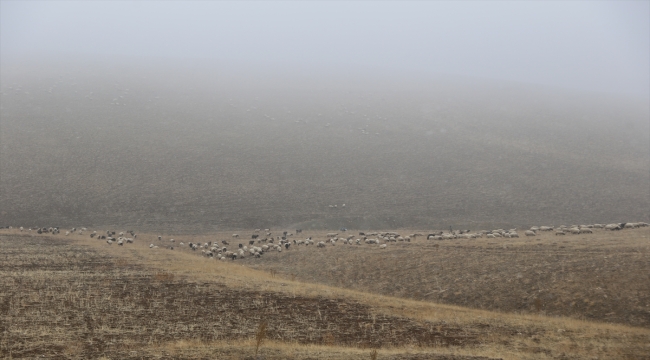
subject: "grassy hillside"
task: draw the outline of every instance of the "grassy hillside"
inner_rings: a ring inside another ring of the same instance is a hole
[[[559,237],[549,233],[543,233],[533,238],[438,241],[420,239],[416,241],[391,243],[383,250],[376,247],[338,244],[321,249],[298,246],[280,256],[266,256],[260,259],[251,258],[244,261],[249,266],[294,277],[306,282],[313,282],[398,297],[513,313],[542,314],[625,324],[650,328],[650,229],[642,228],[617,232],[597,230],[592,234]],[[317,238],[325,239],[324,233]]]
[[[61,226],[121,224],[143,229],[199,229],[295,226],[311,228],[479,227],[529,225],[532,220],[543,223],[649,221],[650,141],[648,102],[496,82],[440,78],[407,82],[378,76],[354,77],[235,71],[197,66],[193,69],[111,66],[103,65],[45,68],[3,65],[1,81],[0,164],[0,223]]]
[[[234,359],[404,359],[467,360],[490,359],[646,359],[650,333],[647,329],[547,316],[506,314],[390,297],[299,281],[242,266],[238,262],[220,261],[198,256],[196,252],[148,248],[155,235],[140,234],[134,244],[119,246],[77,235],[40,236],[2,229],[0,233],[0,286],[7,290],[0,293],[0,355],[7,358],[28,358],[45,356],[70,359],[103,358],[137,359],[141,358]],[[288,255],[284,252],[264,255],[268,257]]]

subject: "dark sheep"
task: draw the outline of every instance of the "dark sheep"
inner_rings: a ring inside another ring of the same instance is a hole
[[[254,234],[250,237],[253,239],[256,239],[260,236],[258,234]]]

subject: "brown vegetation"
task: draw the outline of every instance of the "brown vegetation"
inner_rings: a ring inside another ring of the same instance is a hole
[[[643,228],[618,232],[598,230],[593,234],[558,237],[550,233],[542,233],[533,238],[436,241],[422,239],[408,243],[402,242],[390,243],[385,251],[375,247],[347,245],[328,246],[324,249],[296,247],[281,256],[266,256],[261,259],[246,259],[247,266],[295,275],[302,281],[315,282],[393,296],[515,313],[537,313],[640,326],[650,327],[650,228]]]
[[[376,295],[287,280],[243,267],[236,262],[224,262],[198,257],[194,252],[149,249],[143,241],[121,248],[82,236],[56,237],[0,234],[0,280],[1,352],[3,357],[23,358],[43,355],[56,358],[140,358],[144,357],[253,359],[257,349],[259,359],[367,359],[377,349],[377,359],[467,359],[490,358],[519,359],[571,358],[580,359],[596,356],[608,358],[643,358],[650,336],[649,330],[556,318],[501,314]],[[260,325],[267,323],[262,346]]]

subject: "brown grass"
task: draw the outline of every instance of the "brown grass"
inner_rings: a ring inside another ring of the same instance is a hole
[[[0,296],[0,311],[3,327],[0,351],[16,358],[46,355],[74,358],[100,357],[123,358],[161,357],[241,359],[242,354],[259,352],[265,359],[368,359],[368,347],[381,350],[377,359],[465,359],[475,356],[510,359],[593,358],[643,358],[648,351],[650,331],[646,329],[542,315],[507,314],[374,294],[291,280],[242,266],[242,262],[222,262],[205,258],[186,250],[148,249],[148,236],[139,236],[136,243],[120,247],[84,237],[51,237],[0,236],[0,251],[4,256],[0,269],[0,286],[5,289]],[[268,321],[263,350],[257,340],[261,321]],[[299,279],[302,269],[295,269]]]

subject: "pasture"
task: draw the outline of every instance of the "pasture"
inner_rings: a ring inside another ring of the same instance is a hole
[[[565,273],[556,274],[555,281],[584,294],[581,298],[595,302],[591,281],[586,281],[579,270],[591,256],[595,269],[613,274],[608,281],[621,281],[616,274],[633,280],[618,285],[619,310],[636,302],[647,301],[646,282],[629,289],[635,278],[647,277],[648,252],[647,229],[634,229],[615,233],[618,238],[607,240],[607,233],[595,233],[592,239],[571,238],[511,239],[436,242],[420,239],[379,249],[376,245],[339,245],[322,248],[294,246],[280,253],[271,251],[258,258],[217,261],[178,243],[227,240],[232,248],[252,231],[240,232],[240,239],[233,239],[231,231],[204,235],[162,234],[163,240],[157,240],[158,234],[139,234],[134,243],[117,246],[79,234],[47,236],[5,229],[0,232],[1,332],[0,351],[4,357],[95,358],[356,359],[475,359],[487,358],[522,359],[646,358],[650,334],[646,323],[629,326],[631,317],[643,319],[640,303],[624,314],[589,322],[589,304],[577,306],[568,317],[554,316],[555,303],[544,300],[537,310],[534,302],[521,311],[501,307],[512,293],[529,292],[534,282],[514,281],[520,271],[524,280],[544,269],[554,274],[556,263],[565,265]],[[439,277],[437,288],[449,289],[434,298],[423,296],[432,273]],[[469,281],[480,249],[484,255],[479,262],[487,275],[504,278],[500,282],[483,276]],[[469,291],[471,282],[492,311],[478,309]],[[580,255],[585,240],[599,243],[590,252]],[[463,291],[468,291],[468,307],[455,306]],[[535,258],[552,268],[529,265],[528,271],[523,264]],[[572,263],[558,255],[561,251],[573,252]],[[481,293],[479,289],[499,282],[499,288]],[[173,235],[175,240],[174,251],[165,244]],[[455,275],[457,287],[450,289],[449,280]],[[467,276],[461,277],[461,263],[466,264]],[[409,293],[408,288],[421,290],[420,296]],[[154,242],[161,243],[155,250],[148,247]],[[604,287],[605,294],[611,294],[614,288]],[[508,271],[515,277],[507,282]],[[447,257],[440,269],[434,268]],[[595,248],[608,255],[595,254]],[[398,268],[409,268],[408,275]],[[605,324],[603,320],[624,324]],[[544,277],[539,273],[536,284]],[[537,247],[541,253],[530,253]]]

